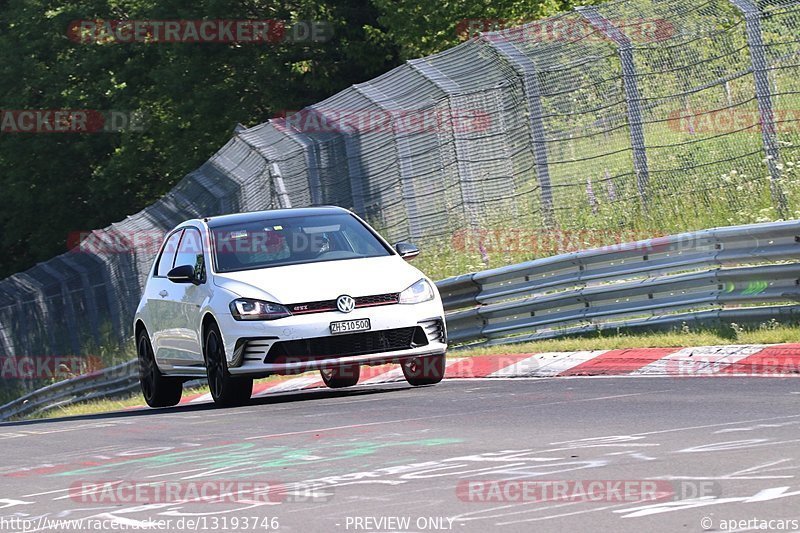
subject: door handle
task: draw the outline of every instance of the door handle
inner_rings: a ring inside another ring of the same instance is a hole
[[[159,293],[159,294],[162,298],[166,298],[168,296],[168,292],[165,290],[161,290]]]

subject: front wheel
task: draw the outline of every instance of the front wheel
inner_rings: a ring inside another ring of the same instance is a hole
[[[215,323],[208,327],[204,346],[209,388],[215,404],[226,407],[246,404],[252,396],[253,378],[234,377],[228,372],[227,361],[221,335]]]
[[[430,385],[438,383],[443,379],[445,371],[445,354],[414,358],[402,362],[401,367],[405,378],[408,383],[413,386]]]
[[[137,338],[137,352],[139,367],[139,378],[141,390],[146,403],[151,407],[169,407],[178,404],[181,398],[183,386],[181,379],[165,377],[158,368],[154,357],[154,353],[147,332],[142,329]]]
[[[354,365],[320,370],[321,376],[326,386],[330,388],[341,388],[353,386],[358,383],[360,376],[360,366]]]

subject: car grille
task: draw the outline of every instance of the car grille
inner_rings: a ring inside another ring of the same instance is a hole
[[[337,310],[336,299],[303,303],[291,304],[286,306],[292,314],[307,314],[333,311]],[[359,308],[386,305],[397,304],[399,300],[399,293],[390,293],[386,294],[376,295],[355,297],[355,308]]]
[[[280,341],[273,344],[264,360],[267,364],[271,363],[282,364],[289,362],[302,362],[328,358],[361,355],[409,349],[429,344],[425,332],[420,326],[349,334],[286,341]]]

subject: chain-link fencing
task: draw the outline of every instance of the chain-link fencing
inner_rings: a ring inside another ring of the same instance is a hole
[[[238,128],[233,138],[203,166],[186,176],[161,200],[120,222],[86,236],[75,249],[0,282],[0,355],[86,353],[130,335],[131,321],[148,270],[164,232],[187,218],[241,211],[328,204],[352,208],[391,240],[435,242],[470,228],[592,229],[603,233],[632,228],[642,234],[662,235],[715,226],[800,217],[800,180],[795,173],[800,125],[800,3],[774,0],[619,0],[496,32],[485,33],[434,56],[413,60],[371,81],[355,85],[318,104],[250,128]]]

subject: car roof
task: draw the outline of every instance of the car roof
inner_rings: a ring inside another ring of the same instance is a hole
[[[260,221],[265,219],[292,218],[296,217],[317,215],[351,213],[346,209],[335,206],[321,206],[319,207],[293,208],[229,214],[205,218],[203,220],[209,228],[214,228],[234,224],[243,224]]]

